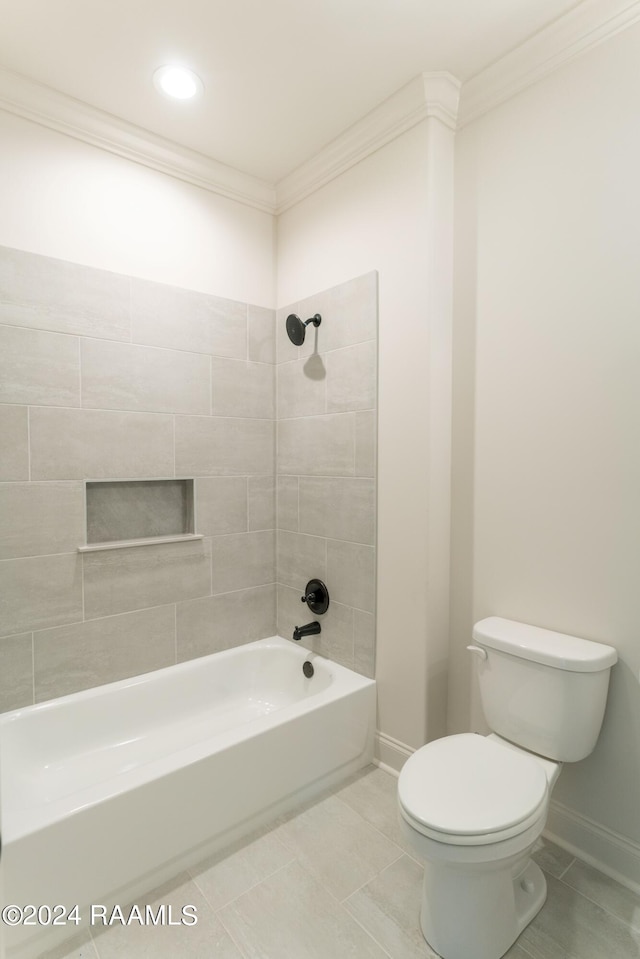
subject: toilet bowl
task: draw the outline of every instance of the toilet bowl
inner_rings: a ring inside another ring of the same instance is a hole
[[[425,940],[445,959],[497,959],[504,954],[541,907],[546,897],[546,884],[540,868],[530,860],[530,854],[545,825],[551,788],[559,774],[562,765],[525,752],[493,734],[485,738],[474,734],[462,734],[434,741],[416,752],[404,765],[398,791],[401,828],[426,868],[420,922]]]
[[[594,749],[602,723],[611,668],[618,658],[615,648],[494,616],[476,624],[473,631],[475,660],[483,708],[492,731],[487,737],[467,732],[437,740],[417,750],[402,767],[397,785],[401,828],[425,868],[420,922],[424,938],[443,959],[501,959],[546,901],[546,883],[541,870],[529,857],[544,828],[551,791],[564,763],[582,760]]]

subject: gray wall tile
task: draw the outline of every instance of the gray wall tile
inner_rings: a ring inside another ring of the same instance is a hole
[[[245,359],[247,355],[247,309],[246,304],[219,298],[214,298],[218,301],[215,307],[211,350],[212,355],[240,359]]]
[[[278,582],[299,590],[301,594],[308,580],[312,578],[319,578],[326,581],[326,539],[278,529],[277,538],[277,560]]]
[[[26,631],[80,621],[82,617],[82,583],[80,554],[73,553],[48,556],[3,560],[0,564],[0,621],[6,634],[15,634]]]
[[[30,410],[31,468],[32,479],[38,479],[169,477],[174,475],[173,446],[173,419],[169,416],[160,414],[113,412],[86,410],[68,410],[40,407]]]
[[[91,619],[126,611],[155,606],[211,594],[211,540],[203,540],[135,547],[84,554],[84,596],[86,617]]]
[[[260,531],[219,536],[215,537],[213,543],[213,593],[218,594],[253,586],[267,585],[275,582],[275,531]]]
[[[248,510],[249,530],[260,530],[275,529],[276,525],[275,510],[275,483],[273,474],[262,476],[248,476]]]
[[[364,478],[320,477],[300,477],[299,501],[300,515],[300,531],[314,535],[373,545],[375,540],[375,492],[373,479]]]
[[[322,322],[317,331],[317,345],[309,335],[301,348],[301,354],[309,353],[317,349],[323,352],[342,348],[375,339],[377,335],[377,272],[371,272],[301,301],[298,305],[305,319],[318,311],[322,317]]]
[[[203,293],[138,279],[131,280],[132,339],[134,343],[245,359],[247,347],[246,319],[247,309],[245,304]]]
[[[274,411],[274,367],[268,364],[214,357],[212,357],[212,411],[214,415],[232,417],[249,417],[263,419],[272,419]]]
[[[299,532],[299,476],[278,476],[276,480],[277,492],[277,529]]]
[[[24,327],[128,341],[130,333],[129,302],[130,281],[129,277],[77,264],[16,250],[0,247],[0,323]]]
[[[298,622],[306,623],[317,619],[321,625],[321,633],[306,638],[298,642],[307,649],[344,666],[350,669],[354,669],[354,610],[350,607],[331,601],[329,608],[326,613],[316,617],[307,607],[299,603],[302,610],[302,615],[298,610]]]
[[[349,668],[354,668],[354,611],[349,607],[338,604],[332,601],[327,613],[317,616],[310,612],[308,608],[300,602],[300,591],[283,585],[278,584],[278,634],[288,639],[292,638],[294,627],[305,624],[317,619],[321,625],[321,633],[296,641],[296,644]]]
[[[375,612],[375,551],[374,547],[330,540],[327,543],[327,584],[332,598],[338,602],[370,612]]]
[[[139,548],[79,557],[74,548],[84,540],[83,480],[126,480],[167,479],[176,476],[197,476],[198,530],[208,536],[244,535],[221,546],[220,587],[233,590],[216,598],[217,622],[230,644],[275,632],[274,379],[275,342],[274,311],[206,294],[117,275],[19,251],[0,249],[0,328],[0,439],[0,480],[14,485],[0,490],[0,581],[5,632],[27,635],[32,628],[40,632],[40,698],[121,676],[122,664],[117,638],[110,646],[99,627],[67,629],[87,617],[108,618],[113,625],[130,612],[210,596],[212,585],[211,541]],[[56,655],[76,659],[75,679],[68,681],[45,654],[45,633],[59,627]],[[144,634],[135,650],[131,670],[155,668],[153,637]],[[228,416],[213,416],[212,357],[218,371],[216,406]],[[152,520],[160,513],[164,533],[166,510],[154,504]],[[31,652],[24,679],[32,690]],[[20,690],[22,681],[13,671],[11,682]],[[86,611],[81,594],[84,567]],[[268,587],[251,585],[267,579]],[[124,516],[120,500],[115,513]],[[125,520],[123,536],[132,526]]]
[[[48,483],[14,483],[0,485],[0,559],[72,552],[84,541],[84,493],[83,484],[79,482],[52,482]]]
[[[33,704],[34,700],[33,689],[33,667],[32,632],[0,638],[0,712],[15,709]]]
[[[208,414],[210,410],[210,390],[211,378],[209,358],[203,354],[94,340],[83,339],[81,343],[82,355],[82,406],[88,408],[167,412],[190,414]]]
[[[275,353],[275,310],[249,305],[247,312],[248,336],[248,359],[254,361],[273,364],[276,358]]]
[[[184,661],[256,640],[272,636],[276,633],[276,588],[274,584],[231,592],[183,603],[177,604],[177,625],[178,661]]]
[[[374,409],[376,402],[376,363],[377,353],[375,341],[370,341],[358,345],[326,353],[327,383],[327,412],[338,412]]]
[[[355,459],[354,414],[347,413],[281,420],[278,424],[278,472],[283,474],[340,475],[354,475]]]
[[[0,403],[50,405],[72,407],[80,406],[80,367],[78,338],[55,333],[44,332],[37,330],[0,326]]]
[[[279,419],[314,415],[326,413],[326,367],[322,356],[315,354],[305,359],[279,364],[276,371],[277,387],[277,414]]]
[[[305,623],[311,620],[304,618],[309,611],[300,601],[301,590],[278,583],[277,588],[277,632],[279,636],[288,639],[292,639],[294,627]]]
[[[175,610],[173,604],[42,631],[34,633],[34,656],[35,698],[38,702],[137,675],[175,663]]]
[[[196,500],[196,531],[207,536],[248,531],[247,477],[241,476],[223,476],[221,477],[203,477],[195,480]]]
[[[197,476],[235,474],[264,474],[272,471],[274,455],[274,425],[272,420],[268,420],[216,417],[185,417],[176,417],[175,429],[176,439],[176,474]]]
[[[356,412],[355,417],[355,444],[356,448],[355,459],[355,471],[357,476],[367,476],[374,477],[376,473],[376,411]]]
[[[0,459],[0,481],[17,481],[29,479],[28,417],[27,407],[21,406],[6,406],[0,405],[0,448],[2,452]]]
[[[100,543],[189,533],[193,532],[191,480],[170,480],[106,482],[88,483],[86,493],[87,543]]]
[[[358,609],[354,609],[354,670],[370,678],[375,678],[375,658],[376,624],[375,617],[372,613],[368,613]]]

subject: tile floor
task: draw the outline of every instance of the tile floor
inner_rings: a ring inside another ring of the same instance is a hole
[[[299,809],[216,857],[203,861],[137,903],[171,904],[176,917],[184,904],[197,906],[198,923],[191,926],[114,926],[47,954],[45,959],[345,959],[435,959],[421,935],[418,923],[422,867],[410,855],[396,822],[395,777],[372,765],[332,792]],[[633,959],[640,957],[640,900],[625,888],[551,843],[542,843],[535,857],[547,876],[549,894],[545,906],[507,954],[507,959]]]

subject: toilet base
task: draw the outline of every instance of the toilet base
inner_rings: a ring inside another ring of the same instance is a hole
[[[519,858],[517,875],[504,862],[492,864],[503,868],[463,870],[426,863],[420,922],[424,937],[433,950],[445,959],[501,959],[543,906],[546,898],[546,882],[542,872],[535,862]]]

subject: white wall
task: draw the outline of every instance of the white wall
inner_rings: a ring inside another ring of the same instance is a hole
[[[201,291],[272,308],[275,300],[274,229],[272,216],[111,154],[9,114],[0,112],[0,244],[117,272]]]
[[[415,748],[444,732],[446,680],[448,592],[441,589],[440,569],[448,570],[448,439],[449,375],[447,303],[440,300],[430,277],[439,258],[447,259],[446,243],[433,246],[433,223],[448,216],[451,134],[437,121],[427,119],[280,216],[278,227],[278,304],[283,306],[373,269],[379,271],[379,393],[377,638],[378,726],[384,736]],[[441,569],[433,564],[434,541],[442,532],[429,514],[438,504],[446,527],[439,552]],[[434,391],[442,395],[436,397],[445,435],[430,429],[429,421],[435,408]],[[444,201],[433,208],[434,190]],[[445,501],[437,504],[430,498],[441,495]],[[441,456],[437,445],[444,442],[445,453]],[[442,174],[434,159],[441,158]]]
[[[575,61],[460,132],[457,139],[454,412],[453,633],[449,712],[450,731],[482,727],[464,650],[473,620],[495,614],[614,644],[621,658],[613,673],[608,709],[599,745],[588,760],[563,770],[553,797],[579,817],[585,830],[602,827],[633,843],[628,850],[640,866],[640,840],[640,385],[640,129],[638,125],[638,59],[640,28],[635,26]]]

